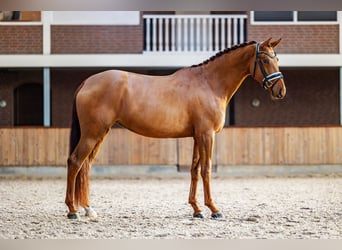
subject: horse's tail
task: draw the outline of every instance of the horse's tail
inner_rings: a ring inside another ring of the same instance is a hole
[[[89,187],[89,175],[90,165],[87,157],[84,162],[79,171],[76,177],[75,188],[75,195],[74,200],[76,206],[83,205],[88,205]],[[72,154],[78,144],[79,140],[80,140],[81,132],[79,120],[76,107],[76,98],[77,94],[82,87],[84,83],[82,83],[78,88],[75,93],[72,110],[72,119],[70,135],[69,142],[69,156]]]

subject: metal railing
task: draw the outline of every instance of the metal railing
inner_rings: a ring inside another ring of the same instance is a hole
[[[213,52],[222,50],[235,44],[238,44],[246,41],[247,31],[246,33],[247,21],[247,15],[143,15],[144,25],[144,52]]]

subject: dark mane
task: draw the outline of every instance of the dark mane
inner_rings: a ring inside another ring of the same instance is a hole
[[[236,45],[230,48],[226,48],[225,50],[219,52],[213,56],[201,63],[196,65],[192,65],[191,67],[196,67],[201,66],[207,64],[212,61],[219,57],[232,51],[249,45],[254,44],[257,42],[255,41],[250,41],[240,44]]]

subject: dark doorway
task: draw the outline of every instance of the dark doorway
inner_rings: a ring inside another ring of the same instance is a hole
[[[14,108],[15,110],[14,125],[19,126],[23,126],[27,125],[32,126],[38,126],[43,125],[43,85],[35,83],[25,84],[20,86],[15,89],[14,94]]]

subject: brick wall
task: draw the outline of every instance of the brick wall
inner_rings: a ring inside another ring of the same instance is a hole
[[[141,53],[143,50],[143,28],[141,24],[136,26],[51,26],[51,54],[74,54],[109,53]]]
[[[261,25],[251,24],[250,20],[250,16],[248,16],[247,26],[248,40],[262,41],[271,37],[275,39],[282,38],[282,41],[277,48],[278,53],[339,53],[339,25],[299,25],[295,24],[291,25]]]
[[[42,26],[0,26],[0,54],[41,54],[43,50],[42,49]]]
[[[122,26],[51,26],[51,54],[76,54],[107,53],[141,53],[143,50],[143,26],[142,25]],[[0,26],[0,54],[41,54],[43,51],[42,26],[14,26]]]
[[[263,90],[252,78],[248,78],[235,95],[234,99],[235,125],[240,126],[304,126],[335,125],[339,125],[339,69],[282,69],[287,89],[287,94],[284,100],[271,101],[268,91]],[[257,99],[261,102],[259,107],[252,106],[253,99]]]

